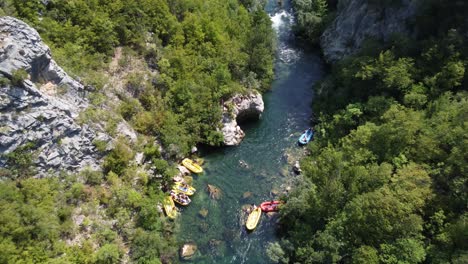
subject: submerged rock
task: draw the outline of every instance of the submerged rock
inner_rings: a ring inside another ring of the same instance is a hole
[[[244,168],[245,169],[249,169],[249,166],[246,161],[242,160],[239,160],[239,163],[240,167]]]
[[[206,218],[209,212],[206,208],[202,208],[199,212],[199,214],[202,218]]]
[[[196,244],[194,242],[190,242],[183,245],[180,250],[180,255],[181,259],[186,260],[190,260],[195,254],[198,248]]]
[[[234,146],[240,144],[245,135],[241,128],[238,126],[238,122],[240,122],[251,119],[259,119],[264,110],[264,104],[262,96],[259,92],[254,91],[245,96],[240,94],[236,95],[232,98],[224,103],[223,108],[223,114],[222,121],[223,127],[221,131],[224,137],[224,144],[228,146]]]
[[[198,225],[198,229],[202,232],[204,233],[208,232],[209,228],[208,222],[207,224],[204,220],[202,223],[201,221]]]
[[[244,192],[242,197],[244,198],[242,199],[246,199],[251,197],[252,196],[252,192],[248,191],[246,192]]]
[[[213,185],[208,184],[207,186],[207,190],[211,199],[218,200],[221,198],[222,194],[221,190],[217,187]]]
[[[278,196],[280,192],[278,192],[280,191],[276,189],[272,189],[270,192],[270,195],[274,197]]]
[[[328,62],[335,62],[350,54],[357,52],[363,45],[365,39],[370,38],[387,41],[391,38],[394,33],[407,35],[411,34],[408,21],[410,17],[414,17],[417,10],[417,1],[409,0],[403,0],[399,3],[389,4],[384,5],[380,4],[374,4],[367,0],[351,0],[347,1],[339,1],[337,11],[337,15],[333,23],[326,29],[321,37],[320,42],[325,58]]]
[[[279,213],[277,212],[267,212],[266,214],[269,219],[273,218],[279,215]]]

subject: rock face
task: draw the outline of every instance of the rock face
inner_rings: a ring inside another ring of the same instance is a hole
[[[237,123],[250,119],[259,119],[264,110],[264,103],[261,94],[255,91],[245,95],[237,95],[232,98],[224,103],[223,112],[222,124],[223,124],[222,132],[224,137],[224,144],[228,146],[234,146],[240,144],[245,135]]]
[[[98,167],[100,157],[94,145],[92,140],[110,141],[106,134],[97,132],[87,125],[78,124],[77,119],[79,112],[86,108],[88,104],[85,98],[85,90],[82,84],[68,76],[51,58],[50,50],[41,40],[38,32],[21,21],[11,17],[0,17],[0,77],[11,79],[13,73],[19,69],[25,69],[29,75],[29,79],[25,80],[22,85],[6,84],[0,88],[0,154],[8,154],[29,141],[34,143],[37,156],[35,162],[39,174],[45,174],[48,170],[59,171],[75,171],[87,166]],[[4,167],[7,160],[0,155],[0,167]]]
[[[321,45],[325,58],[329,62],[334,62],[341,59],[345,56],[356,52],[361,48],[364,40],[370,37],[386,41],[395,33],[406,34],[410,34],[410,30],[408,24],[408,18],[413,17],[417,9],[417,1],[411,0],[401,0],[401,3],[397,3],[386,7],[376,4],[370,4],[368,0],[339,0],[337,11],[337,16],[332,24],[326,29],[321,37]]]

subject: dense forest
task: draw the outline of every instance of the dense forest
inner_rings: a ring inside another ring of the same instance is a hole
[[[177,263],[174,233],[177,229],[174,222],[168,221],[156,207],[163,197],[162,188],[174,174],[174,167],[167,160],[176,159],[186,154],[197,144],[219,145],[223,139],[219,131],[222,102],[235,93],[243,93],[251,90],[266,91],[273,77],[273,63],[274,43],[270,19],[264,11],[262,1],[212,0],[82,0],[65,1],[7,0],[0,3],[0,15],[9,15],[21,19],[36,29],[51,49],[53,58],[70,74],[86,85],[91,105],[79,118],[84,124],[104,123],[107,134],[115,135],[117,120],[124,118],[139,133],[138,144],[131,144],[123,138],[116,140],[112,151],[106,150],[106,142],[94,142],[104,155],[103,172],[86,169],[76,175],[63,175],[41,179],[34,178],[34,146],[26,145],[7,155],[9,167],[0,169],[0,263],[116,263],[120,262],[151,263]],[[137,151],[144,152],[146,161],[151,161],[156,168],[155,175],[150,175],[131,162]],[[115,59],[117,63],[112,70],[110,66]],[[136,64],[142,70],[134,70]]]
[[[301,163],[304,173],[294,193],[287,198],[287,204],[282,212],[283,232],[281,242],[269,245],[270,257],[277,262],[288,263],[468,263],[468,177],[468,140],[467,136],[468,106],[468,47],[468,2],[462,1],[420,0],[418,14],[414,20],[414,37],[396,35],[387,44],[370,39],[361,51],[331,66],[331,73],[315,87],[314,110],[318,117],[316,128],[318,135],[313,143],[308,146],[308,155]],[[311,7],[311,1],[296,0],[296,13],[307,18],[323,17],[323,6]],[[379,1],[380,5],[395,4],[399,1]],[[314,30],[305,35],[311,37],[317,36]],[[309,4],[305,10],[300,8],[304,3]],[[331,3],[327,8],[333,11],[334,7]]]

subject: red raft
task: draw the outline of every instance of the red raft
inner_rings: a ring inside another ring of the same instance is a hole
[[[263,212],[275,212],[279,210],[279,205],[283,204],[284,203],[280,201],[268,201],[261,203],[260,206]]]

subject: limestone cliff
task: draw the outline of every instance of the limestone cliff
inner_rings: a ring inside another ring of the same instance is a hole
[[[417,0],[409,0],[393,1],[394,3],[382,5],[369,0],[340,0],[338,4],[336,17],[332,24],[325,30],[321,37],[320,42],[325,58],[328,62],[334,62],[340,60],[345,56],[357,52],[362,46],[365,39],[370,37],[380,40],[387,41],[395,33],[404,34],[406,35],[411,34],[409,23],[410,18],[414,17],[417,7]]]
[[[100,133],[86,124],[78,124],[77,119],[80,112],[88,106],[83,85],[66,74],[51,57],[50,49],[42,41],[37,31],[18,19],[10,17],[0,17],[0,78],[11,80],[15,72],[20,69],[26,70],[28,77],[21,83],[7,82],[3,81],[0,90],[0,166],[7,166],[5,155],[14,151],[25,143],[32,142],[34,146],[34,161],[39,174],[44,174],[48,171],[74,171],[87,166],[98,167],[100,162],[100,156],[93,144],[93,140],[98,139],[108,142],[109,138],[105,133]]]
[[[224,137],[224,144],[228,146],[234,146],[240,144],[245,135],[245,134],[239,126],[238,123],[243,121],[247,119],[258,119],[264,110],[264,103],[261,94],[255,91],[250,93],[246,95],[236,95],[229,100],[224,103],[223,112],[222,124],[223,124],[222,132]]]

